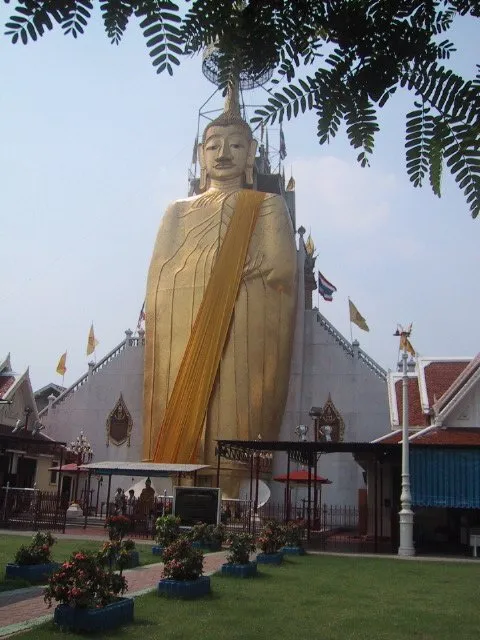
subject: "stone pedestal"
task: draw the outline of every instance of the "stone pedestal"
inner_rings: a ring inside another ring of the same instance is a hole
[[[68,508],[66,512],[66,515],[67,519],[76,519],[83,518],[84,516],[83,511],[80,506],[80,505],[76,503],[72,503]]]

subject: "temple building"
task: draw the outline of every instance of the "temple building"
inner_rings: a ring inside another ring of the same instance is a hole
[[[13,487],[53,491],[57,490],[57,474],[51,472],[51,468],[58,463],[62,455],[62,444],[53,440],[44,434],[44,427],[40,422],[37,408],[28,370],[19,373],[12,368],[10,354],[0,364],[0,488]]]

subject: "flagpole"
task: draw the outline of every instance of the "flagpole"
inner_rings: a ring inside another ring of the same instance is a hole
[[[349,306],[349,315],[350,327],[350,331],[351,343],[353,343],[353,339],[352,324],[351,316],[350,311],[350,299],[348,296]]]

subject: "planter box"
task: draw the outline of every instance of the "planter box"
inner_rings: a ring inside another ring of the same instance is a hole
[[[206,544],[201,544],[201,547],[206,550],[212,552],[220,551],[222,547],[221,543],[204,543]]]
[[[303,547],[299,546],[284,546],[282,549],[283,553],[287,555],[303,555],[305,554],[305,550]]]
[[[134,568],[139,566],[140,565],[139,552],[134,550],[130,552],[129,553],[129,560],[127,565],[126,568]]]
[[[84,609],[72,607],[63,604],[56,607],[54,613],[54,622],[63,629],[67,629],[73,631],[81,631],[94,632],[110,630],[133,621],[134,605],[133,599],[127,598],[121,598],[103,608],[93,609]]]
[[[159,556],[163,555],[164,548],[163,546],[155,545],[153,546],[152,547],[152,551],[153,555],[159,555]]]
[[[19,578],[27,580],[32,583],[46,582],[50,575],[58,569],[60,565],[57,563],[51,563],[32,565],[20,565],[11,563],[6,565],[5,578]]]
[[[199,549],[203,548],[202,547],[202,543],[199,541],[196,541],[192,542],[192,548]]]
[[[202,576],[195,580],[186,581],[167,579],[162,579],[158,585],[158,592],[167,596],[177,598],[183,598],[188,599],[202,597],[210,593],[211,589],[209,576]]]
[[[262,564],[281,565],[283,561],[283,554],[281,551],[279,552],[267,554],[263,553],[258,554],[256,559],[257,563]]]
[[[230,564],[226,563],[222,565],[221,570],[222,575],[232,576],[237,577],[244,578],[255,577],[257,574],[257,562],[250,562],[247,564]]]

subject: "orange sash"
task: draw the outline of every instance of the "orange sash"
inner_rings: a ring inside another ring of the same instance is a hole
[[[157,439],[153,462],[186,463],[193,462],[202,431],[205,416],[232,318],[250,242],[265,194],[261,192],[242,190],[238,195],[234,212],[227,230],[190,335]]]

